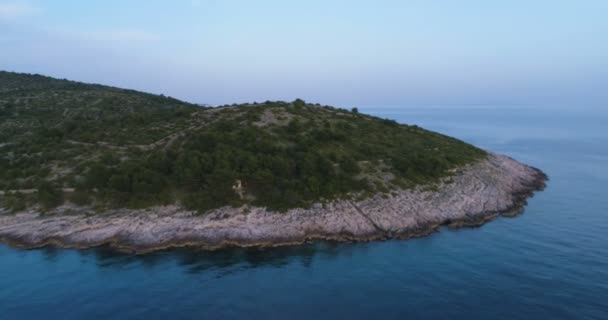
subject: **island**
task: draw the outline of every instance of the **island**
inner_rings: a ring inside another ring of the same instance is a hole
[[[486,151],[456,139],[415,126],[360,113],[357,108],[345,109],[308,103],[300,99],[291,102],[271,101],[210,107],[188,103],[166,96],[22,73],[0,72],[0,242],[23,248],[54,246],[77,248],[108,246],[116,250],[138,253],[183,246],[212,249],[234,246],[277,246],[299,244],[315,240],[362,241],[418,237],[437,231],[440,226],[460,227],[478,226],[498,216],[514,216],[521,212],[534,192],[543,189],[548,178],[542,171],[505,156]]]

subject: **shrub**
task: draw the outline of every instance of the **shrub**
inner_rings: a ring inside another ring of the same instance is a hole
[[[47,181],[43,181],[38,187],[38,200],[40,204],[44,210],[48,210],[56,207],[62,204],[64,199],[63,198],[63,192],[55,187],[51,183]]]
[[[73,203],[80,206],[85,206],[91,204],[92,200],[92,198],[87,192],[83,191],[76,191],[69,194],[68,199]]]
[[[3,197],[0,197],[0,200],[2,200],[1,204],[6,208],[12,211],[12,212],[16,212],[21,211],[26,209],[27,203],[24,195],[20,193],[17,193],[13,194],[8,194]]]

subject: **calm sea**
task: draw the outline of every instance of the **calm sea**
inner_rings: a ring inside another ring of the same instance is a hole
[[[117,255],[102,249],[81,251],[54,249],[23,251],[0,245],[0,319],[266,319],[608,319],[608,112],[590,109],[520,108],[427,108],[423,109],[381,108],[360,110],[454,136],[496,152],[503,153],[543,169],[550,177],[548,188],[531,199],[524,214],[516,218],[499,218],[478,229],[443,230],[429,237],[405,241],[392,241],[356,244],[319,243],[298,247],[267,250],[238,249],[215,252],[183,250],[157,253],[141,257]]]

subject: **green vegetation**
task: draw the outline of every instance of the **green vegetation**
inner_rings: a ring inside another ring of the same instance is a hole
[[[31,202],[19,194],[0,197],[0,205],[18,211],[35,202],[46,210],[68,201],[81,205],[139,208],[162,204],[180,203],[200,212],[226,205],[253,204],[279,210],[307,206],[314,202],[345,197],[363,198],[372,194],[429,183],[449,175],[450,170],[485,156],[483,151],[461,141],[413,126],[401,125],[393,121],[362,114],[355,108],[348,110],[309,104],[300,99],[290,102],[271,102],[204,108],[167,97],[108,87],[54,79],[42,76],[0,72],[0,190],[38,189]]]

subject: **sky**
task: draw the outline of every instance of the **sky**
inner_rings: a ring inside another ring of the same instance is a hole
[[[344,107],[441,106],[608,106],[608,1],[604,0],[334,0],[169,0],[0,0],[0,70],[43,74],[55,77],[118,86],[171,96],[191,102],[215,105],[230,103],[302,98],[307,101]]]

